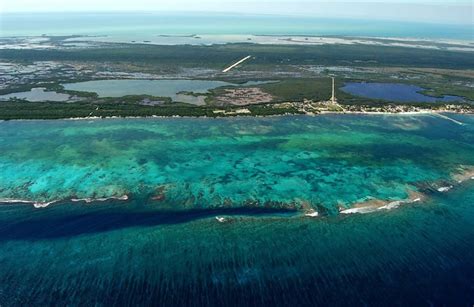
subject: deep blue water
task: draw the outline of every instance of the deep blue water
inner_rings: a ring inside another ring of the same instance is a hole
[[[393,83],[380,83],[358,82],[352,82],[344,85],[341,89],[346,92],[356,96],[358,96],[375,99],[380,99],[389,101],[408,102],[451,102],[464,100],[462,97],[448,95],[441,97],[434,97],[421,94],[420,92],[424,90],[423,88],[413,85]]]
[[[62,204],[42,210],[20,205],[5,205],[0,208],[0,302],[1,306],[94,305],[213,306],[312,306],[316,305],[333,306],[361,305],[378,306],[443,306],[469,306],[474,300],[474,209],[474,187],[471,183],[445,195],[435,196],[430,202],[385,213],[340,217],[330,217],[318,220],[294,218],[281,212],[249,209],[209,211],[155,212],[138,201],[125,205],[117,203],[88,205]],[[226,224],[216,223],[214,214],[226,214],[233,222]]]

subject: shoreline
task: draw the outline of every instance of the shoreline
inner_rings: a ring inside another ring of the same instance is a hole
[[[80,48],[82,44],[86,44],[88,48],[101,48],[101,44],[141,45],[164,46],[215,46],[231,44],[243,44],[285,46],[312,46],[335,45],[353,45],[399,47],[430,50],[442,50],[468,52],[473,52],[472,40],[466,37],[462,38],[435,37],[388,35],[351,35],[313,34],[309,33],[305,34],[255,34],[250,33],[234,34],[213,34],[205,33],[189,35],[146,34],[138,38],[129,36],[118,36],[112,33],[106,34],[54,34],[38,35],[33,34],[25,35],[13,34],[0,36],[0,40],[8,42],[12,40],[23,40],[27,45],[19,48],[13,43],[0,46],[0,50],[9,48],[30,50],[60,48]],[[66,38],[58,43],[50,41],[57,36]]]
[[[190,116],[180,115],[160,116],[156,115],[148,116],[111,116],[101,117],[97,116],[87,117],[76,117],[49,119],[0,119],[0,122],[17,121],[73,121],[121,119],[167,119],[169,118],[174,119],[178,118],[189,119],[214,119],[237,118],[247,118],[249,117],[258,118],[292,116],[306,116],[331,115],[392,115],[397,116],[432,115],[439,115],[443,113],[451,114],[474,115],[474,112],[461,112],[450,110],[422,110],[420,111],[394,112],[375,112],[353,111],[343,111],[339,112],[335,111],[321,111],[317,113],[308,113],[304,114],[290,113],[266,115],[255,115],[244,113],[226,116]]]

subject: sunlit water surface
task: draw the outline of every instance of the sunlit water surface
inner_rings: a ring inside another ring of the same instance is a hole
[[[0,198],[43,201],[60,200],[46,208],[37,209],[30,205],[4,204],[0,206],[0,305],[109,305],[113,304],[196,305],[360,305],[427,304],[470,305],[474,299],[474,185],[471,179],[442,194],[432,187],[453,182],[450,175],[462,166],[474,166],[474,116],[450,115],[464,126],[436,116],[340,116],[210,119],[158,119],[70,121],[22,121],[0,122]],[[407,190],[421,191],[427,195],[426,201],[368,214],[338,215],[339,207],[349,207],[370,197],[391,200],[407,198]],[[71,198],[117,197],[128,194],[129,201],[71,202]],[[301,214],[301,206],[310,206],[325,214],[311,219]],[[215,216],[225,217],[227,222],[219,223]]]

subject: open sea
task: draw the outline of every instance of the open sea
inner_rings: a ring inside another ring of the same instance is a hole
[[[334,19],[309,17],[295,17],[266,15],[224,14],[207,14],[203,13],[179,14],[144,12],[102,13],[0,13],[0,37],[54,35],[90,35],[109,36],[116,40],[125,41],[144,39],[149,39],[158,35],[304,35],[325,36],[332,35],[415,38],[465,40],[473,40],[473,35],[472,25],[453,25],[422,23],[369,20]]]
[[[456,121],[433,115],[337,115],[210,119],[133,119],[30,121],[0,121],[0,255],[0,306],[33,306],[66,305],[77,306],[144,305],[167,306],[260,306],[264,305],[323,306],[365,305],[370,306],[473,306],[474,295],[474,179],[458,183],[451,175],[474,167],[474,116],[445,114]],[[406,199],[413,192],[424,194],[424,200],[366,214],[343,214],[339,212],[371,199],[394,201]],[[44,208],[36,208],[19,200],[34,201],[38,203],[57,201]],[[308,209],[318,210],[319,217],[308,217],[303,214]]]

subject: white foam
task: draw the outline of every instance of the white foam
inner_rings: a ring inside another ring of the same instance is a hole
[[[36,208],[44,208],[58,201],[42,202],[32,201],[28,200],[14,199],[0,199],[0,203],[15,203],[32,204]]]
[[[29,204],[34,203],[34,202],[26,200],[14,199],[0,199],[0,203],[25,203]]]
[[[0,203],[14,203],[31,204],[36,208],[44,208],[54,203],[58,202],[58,200],[55,200],[47,202],[36,201],[17,199],[13,199],[7,198],[5,199],[0,199]],[[91,198],[76,199],[76,198],[71,199],[72,202],[84,202],[89,203],[97,201],[101,201],[101,202],[114,199],[114,200],[118,200],[125,201],[129,199],[127,195],[122,195],[124,196],[117,197],[99,198],[95,199]]]
[[[73,202],[84,202],[88,203],[95,202],[102,202],[110,200],[120,200],[125,201],[129,199],[127,194],[119,197],[96,198],[80,198],[78,199],[74,198],[70,200]]]
[[[389,210],[398,208],[398,207],[404,203],[406,202],[402,201],[394,201],[392,202],[391,202],[386,205],[379,207],[378,210]]]
[[[319,215],[319,213],[317,211],[313,210],[310,211],[305,214],[305,216],[310,217],[318,217]]]
[[[220,217],[216,216],[215,218],[219,223],[223,223],[227,221],[226,220],[224,217]]]
[[[436,190],[439,192],[446,192],[452,189],[454,187],[452,186],[448,186],[444,187],[441,187]]]
[[[50,205],[51,204],[55,203],[57,201],[52,201],[50,202],[36,202],[32,205],[36,208],[44,208]]]
[[[83,202],[89,203],[93,201],[93,199],[89,198],[76,199],[74,198],[70,200],[73,202],[80,202],[85,201]]]
[[[364,207],[345,209],[340,211],[341,214],[355,214],[359,213],[362,214],[374,212],[378,209],[377,208],[372,206],[366,206],[368,207]]]

